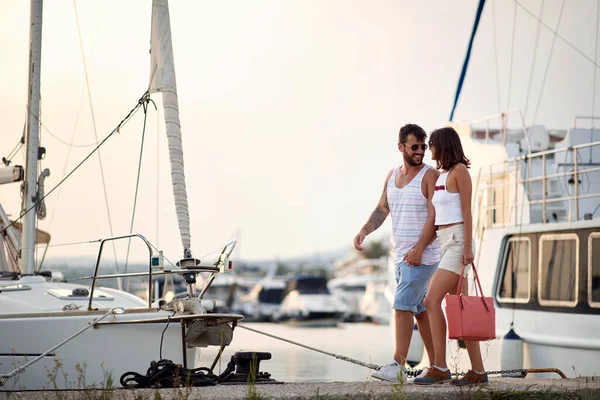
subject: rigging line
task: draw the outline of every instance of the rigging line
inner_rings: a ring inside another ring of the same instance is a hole
[[[600,0],[598,0],[597,5],[597,17],[596,24],[595,47],[594,58],[595,64],[597,60],[598,38],[598,28],[600,16]],[[593,77],[593,85],[592,90],[593,94],[592,99],[592,124],[594,123],[595,109],[595,105],[596,83],[596,68],[594,68]],[[591,150],[590,152],[590,158],[591,156]],[[591,158],[590,161],[591,164]]]
[[[68,143],[49,130],[45,124],[40,123],[41,127],[55,139],[60,143],[69,147],[81,148],[85,148],[94,146],[98,144],[98,140],[94,143],[84,144],[78,144]],[[95,130],[95,125],[94,128]]]
[[[74,10],[76,22],[83,65],[86,84],[91,116],[95,139],[98,141],[98,136],[94,110],[92,99],[86,62],[80,25],[76,3],[76,0],[73,0]],[[101,155],[101,151],[98,151],[98,159],[100,168],[100,172],[108,220],[109,229],[111,236],[114,236],[112,222],[106,185]],[[114,241],[112,241],[113,252],[114,254],[116,271],[119,272],[119,267],[116,252],[116,245]],[[121,288],[121,280],[118,280],[119,291]]]
[[[25,141],[26,128],[26,124],[24,124],[23,128],[23,132],[21,137],[19,141],[11,151],[7,157],[6,158],[6,159],[9,163],[12,159],[24,145]],[[25,114],[25,120],[27,117],[27,110]],[[4,158],[3,161],[4,163]]]
[[[496,4],[494,0],[491,1],[492,9],[492,28],[493,32],[494,50],[495,69],[496,77],[497,98],[498,106],[498,112],[502,111],[501,105],[500,86],[500,80],[498,64],[497,45],[496,27],[495,8],[494,4]]]
[[[513,0],[518,6],[526,12],[532,17],[540,22],[544,27],[550,31],[557,37],[587,60],[597,67],[600,67],[597,62],[593,60],[588,56],[576,47],[564,37],[557,32],[557,29],[553,29],[534,15],[534,14],[521,4],[520,4],[518,0]]]
[[[71,136],[71,143],[68,147],[67,155],[65,159],[65,163],[63,164],[62,177],[66,175],[68,161],[70,160],[70,157],[73,146],[71,146],[73,142],[78,124],[80,118],[84,95],[85,93],[85,89],[81,92],[80,101],[76,117],[75,122]],[[61,190],[59,187],[56,197],[55,201],[55,205],[52,209],[52,213],[48,223],[48,230],[52,226],[57,206],[60,196]]]
[[[129,112],[126,117],[121,120],[121,121],[98,145],[62,179],[50,190],[41,198],[36,201],[31,207],[23,212],[12,222],[1,230],[0,231],[0,235],[2,234],[16,222],[23,218],[27,213],[35,208],[39,202],[43,200],[56,190],[66,180],[85,162],[115,133],[120,132],[120,130],[131,118],[135,114],[146,97],[148,92],[145,92],[143,96],[138,101],[134,107]]]
[[[160,130],[159,126],[160,120],[160,114],[161,113],[157,112],[156,117],[156,214],[155,218],[156,238],[156,245],[159,246],[159,222],[160,216],[159,212],[160,200],[160,154]]]
[[[523,116],[523,126],[525,123],[529,101],[533,79],[533,77],[535,66],[540,35],[541,29],[541,24],[539,21],[538,23],[534,45],[534,49],[532,62],[531,66],[528,86]],[[540,10],[540,19],[542,21],[545,2],[545,0],[542,0]]]
[[[74,245],[85,244],[89,244],[98,243],[102,241],[104,239],[93,239],[95,240],[81,241],[75,242],[63,243],[51,245],[47,245],[47,247],[62,247]],[[28,249],[26,248],[22,248],[22,250]]]
[[[594,141],[593,140],[593,134],[595,130],[594,120],[595,114],[595,107],[596,85],[596,68],[594,68],[593,76],[593,80],[592,93],[593,91],[592,100],[592,128],[590,131],[590,142]],[[598,30],[600,15],[600,0],[598,0],[597,5],[597,12],[596,29],[595,44],[594,61],[597,62],[598,36]],[[592,150],[589,153],[589,163],[592,164]]]
[[[511,44],[510,65],[509,69],[508,88],[507,109],[510,109],[510,103],[512,84],[513,63],[514,59],[514,52],[516,24],[517,10],[517,5],[514,6],[513,21],[512,35]]]
[[[174,269],[179,269],[179,267],[178,267],[165,256],[163,254],[163,259],[167,261]],[[159,249],[150,242],[149,241],[150,246],[157,252],[159,252]]]
[[[79,122],[86,90],[84,87],[81,93],[80,100],[71,137],[71,141],[68,146],[67,156],[63,165],[62,176],[64,177],[67,171],[67,165],[70,158],[71,152],[73,147],[87,147],[88,145],[80,146],[82,145],[74,145],[73,143],[75,135]],[[56,196],[55,203],[55,207],[52,208],[52,213],[48,225],[48,229],[52,226],[55,213],[57,208],[56,206],[59,202],[61,188],[59,188]],[[94,39],[94,44],[97,36],[100,24],[100,17],[96,26],[96,31]],[[91,64],[93,53],[94,46],[92,46],[89,57],[88,63]],[[45,125],[41,126],[46,130],[53,136],[55,136],[48,129]],[[101,2],[102,6],[105,3]],[[101,10],[101,15],[103,12]]]
[[[523,231],[523,218],[525,206],[525,198],[529,191],[527,188],[527,183],[524,183],[522,188],[521,205],[515,204],[515,207],[519,207],[521,211],[520,219],[518,216],[518,210],[515,210],[515,223],[519,223],[518,236],[520,239]],[[511,293],[513,298],[511,323],[510,328],[514,329],[516,302],[517,296],[516,291],[516,283],[514,277],[511,280]],[[512,262],[512,273],[515,274],[515,265],[518,269],[519,265],[515,261],[515,251],[511,251]],[[523,163],[527,171],[526,177],[528,180],[530,172],[529,165],[525,159]],[[517,250],[520,254],[516,257],[520,257],[521,240],[517,240]],[[516,159],[515,161],[515,169],[518,165]],[[525,123],[524,118],[522,122],[523,126]],[[517,173],[515,177],[515,179],[518,179]],[[529,270],[527,274],[531,274]]]
[[[20,141],[19,141],[11,151],[7,157],[5,157],[5,160],[9,162],[10,162],[24,144]]]
[[[155,107],[156,111],[157,109],[155,103],[148,97],[144,102],[142,106],[144,111],[144,118],[139,158],[134,198],[132,214],[129,233],[130,234],[132,233],[133,229],[137,204],[142,163],[146,128],[148,103],[152,103]],[[125,274],[127,271],[128,263],[128,259],[130,250],[131,238],[129,238],[128,243],[125,261],[124,272]]]
[[[564,10],[565,0],[562,1],[562,2],[560,11],[556,26],[555,33],[553,37],[548,59],[546,65],[542,81],[540,92],[534,114],[532,122],[532,126],[534,125],[540,105],[543,92],[549,68],[550,62],[552,58],[553,52],[558,35],[558,31]]]
[[[473,44],[474,40],[476,34],[483,10],[485,2],[485,0],[480,0],[478,6],[474,23],[472,30],[471,35],[462,68],[452,108],[449,119],[452,122],[454,114],[463,85],[471,54]]]

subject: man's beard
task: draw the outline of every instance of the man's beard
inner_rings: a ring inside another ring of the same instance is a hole
[[[420,161],[416,161],[411,157],[410,157],[405,154],[404,155],[404,160],[411,166],[418,166],[422,165],[423,161],[423,157],[421,157]]]

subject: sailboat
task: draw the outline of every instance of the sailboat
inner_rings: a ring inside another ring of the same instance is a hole
[[[0,182],[5,183],[23,181],[22,229],[17,230],[18,219],[12,222],[0,205],[1,252],[0,299],[0,329],[2,336],[0,347],[0,389],[5,390],[28,389],[66,389],[98,386],[117,381],[128,371],[144,373],[153,360],[166,359],[190,369],[198,367],[200,347],[219,346],[221,350],[231,342],[234,328],[241,315],[213,313],[215,302],[203,298],[215,275],[231,269],[230,256],[236,244],[236,239],[224,245],[213,264],[203,264],[192,255],[181,136],[179,122],[176,85],[167,0],[154,0],[152,4],[151,76],[149,89],[140,101],[138,107],[154,93],[162,93],[171,164],[173,190],[184,255],[173,269],[164,268],[161,253],[141,234],[130,234],[102,239],[90,285],[54,282],[37,270],[33,250],[36,244],[49,241],[49,235],[36,230],[36,208],[44,197],[40,196],[37,164],[39,151],[40,79],[43,0],[33,0],[31,4],[29,90],[27,128],[27,154],[25,168],[10,165],[0,172]],[[148,273],[101,275],[99,271],[104,245],[123,240],[137,240],[147,249]],[[188,291],[188,298],[169,301],[153,299],[152,276],[178,274],[183,275]],[[120,278],[147,274],[149,285],[147,302],[119,289],[99,288],[99,281],[105,278]],[[199,273],[210,274],[199,296],[194,297],[196,278]]]

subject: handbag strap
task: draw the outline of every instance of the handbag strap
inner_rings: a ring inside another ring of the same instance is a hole
[[[475,288],[476,296],[479,296],[484,297],[483,293],[478,275],[474,262],[471,263],[475,277],[476,283]],[[457,286],[456,295],[460,295],[461,291],[464,274],[464,270],[465,266],[464,264],[461,269],[461,271],[459,281]],[[478,290],[479,288],[479,294],[478,292],[477,288]]]

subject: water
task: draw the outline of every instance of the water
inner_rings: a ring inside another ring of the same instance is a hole
[[[269,352],[273,355],[271,360],[262,361],[259,370],[269,372],[274,380],[286,382],[313,381],[367,381],[371,370],[361,366],[250,331],[238,327],[235,329],[232,343],[225,349],[222,360],[215,368],[215,372],[219,373],[225,369],[232,355],[237,351],[250,350]],[[393,337],[389,326],[363,323],[342,324],[338,327],[324,328],[311,328],[269,323],[242,323],[242,325],[328,352],[379,365],[386,364],[393,359]],[[201,366],[210,366],[218,351],[217,347],[202,348],[201,359]]]

